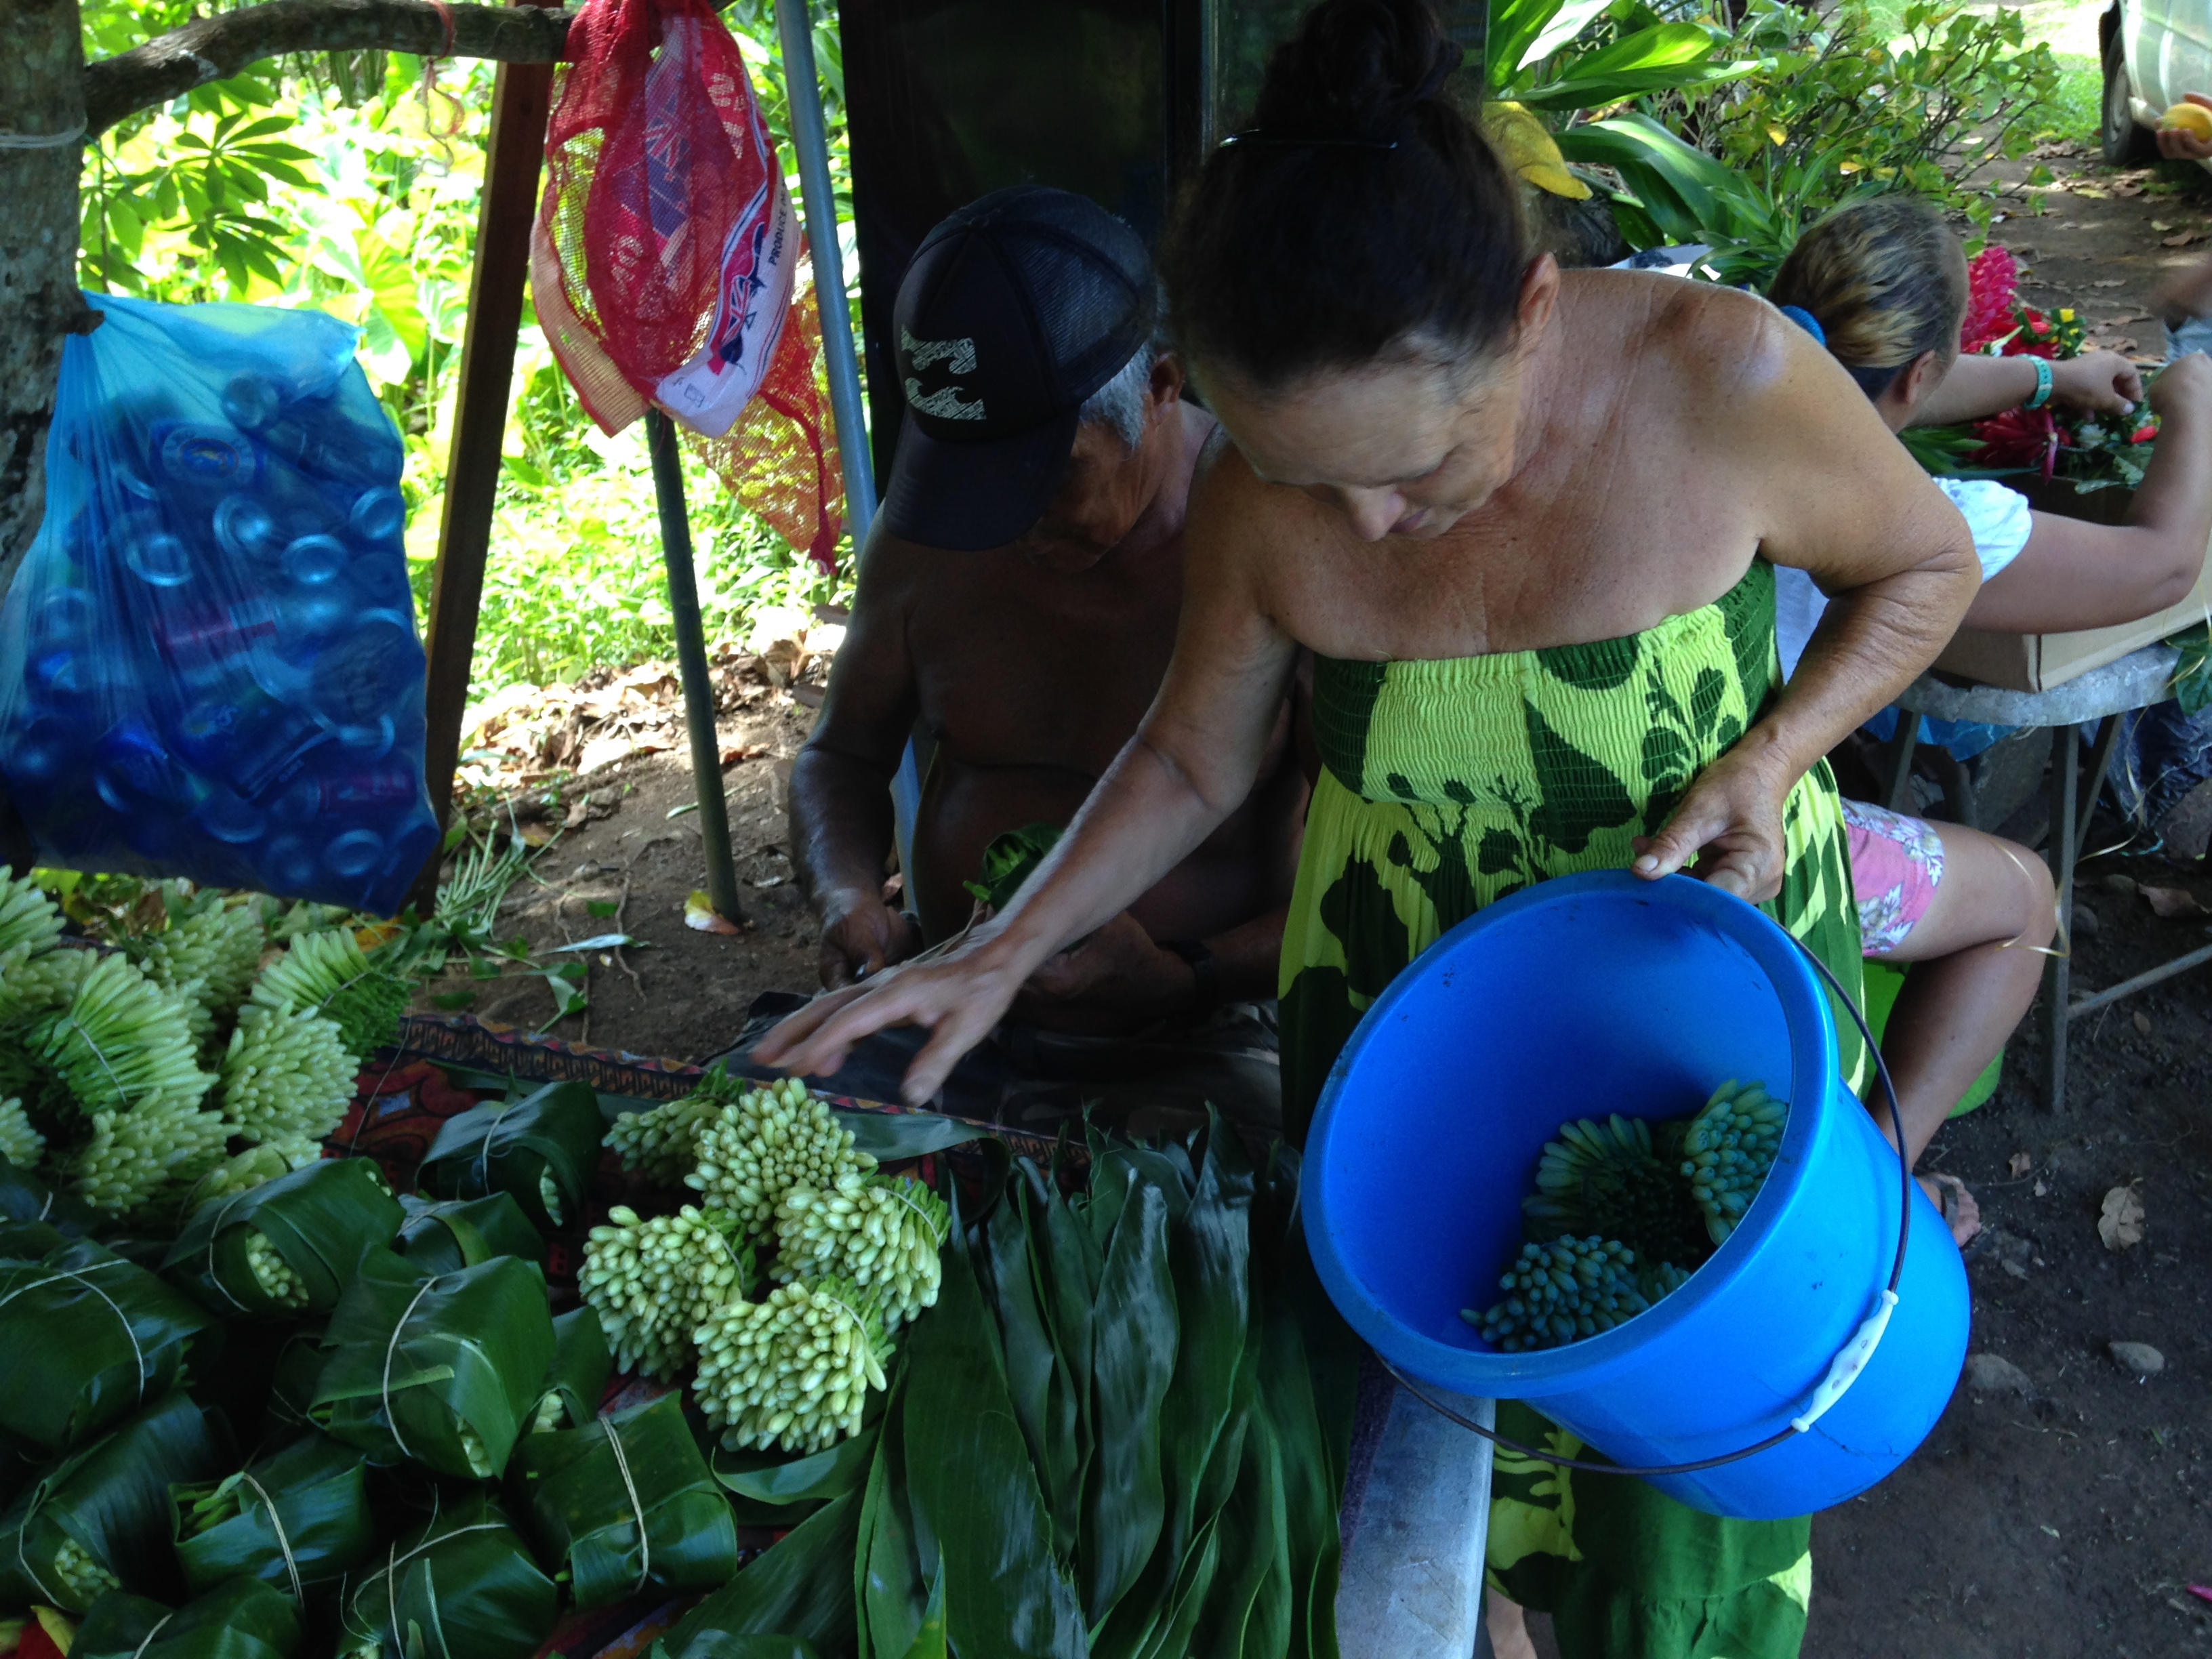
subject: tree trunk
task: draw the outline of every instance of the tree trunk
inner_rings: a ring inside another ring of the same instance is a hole
[[[63,340],[69,332],[82,331],[89,315],[78,292],[76,267],[79,235],[80,138],[84,124],[83,70],[78,0],[0,0],[0,592],[4,592],[44,514],[46,441],[53,408]]]

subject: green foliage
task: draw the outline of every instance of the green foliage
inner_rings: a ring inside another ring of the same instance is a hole
[[[276,59],[122,122],[86,149],[80,271],[83,286],[182,303],[226,299],[325,310],[362,328],[361,362],[404,438],[409,556],[419,605],[426,605],[443,503],[493,82],[489,63],[446,62],[427,78],[422,59],[404,53],[360,52]],[[473,676],[479,696],[510,683],[572,678],[588,667],[671,654],[673,637],[642,428],[607,439],[580,409],[529,310],[521,330]],[[686,458],[702,607],[709,630],[725,636],[789,630],[791,615],[850,598],[850,577],[823,578]],[[726,11],[787,167],[795,168],[772,11],[766,0],[743,0]],[[88,0],[83,13],[86,57],[109,57],[189,20],[197,9],[185,0]],[[832,5],[816,0],[813,18],[848,274],[858,272],[851,246],[842,65]]]
[[[1672,88],[1716,85],[1738,79],[1759,65],[1732,53],[1717,59],[1716,52],[1730,42],[1726,28],[1702,21],[1668,18],[1635,0],[1503,0],[1491,9],[1486,46],[1486,83],[1491,96],[1515,100],[1528,108],[1557,112],[1601,107]]]
[[[1863,0],[1845,0],[1832,11],[1816,12],[1773,0],[1752,0],[1733,33],[1733,55],[1761,62],[1762,72],[1721,89],[1688,85],[1643,101],[1642,108],[1561,134],[1560,149],[1569,161],[1610,167],[1620,181],[1615,214],[1630,241],[1644,246],[1708,240],[1717,250],[1710,274],[1723,283],[1764,284],[1806,223],[1861,195],[1906,188],[1987,223],[1992,185],[1981,176],[1990,161],[2019,154],[2046,120],[2060,88],[2060,66],[2045,45],[2027,45],[2020,13],[2004,9],[1988,15],[1921,0],[1881,21]]]

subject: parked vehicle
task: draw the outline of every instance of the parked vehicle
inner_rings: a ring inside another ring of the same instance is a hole
[[[2105,160],[2116,165],[2141,165],[2158,158],[2154,131],[2161,112],[2191,92],[2212,93],[2212,0],[2120,0],[2100,19],[2104,89],[2101,149]]]

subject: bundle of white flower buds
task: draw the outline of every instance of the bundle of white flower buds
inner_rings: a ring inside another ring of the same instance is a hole
[[[778,1209],[775,1277],[786,1280],[828,1275],[850,1279],[878,1297],[888,1331],[936,1303],[942,1278],[941,1253],[951,1224],[948,1206],[925,1186],[908,1177],[889,1180],[854,1171],[842,1176],[828,1191],[802,1185],[788,1191]]]
[[[852,1133],[838,1126],[828,1106],[795,1077],[752,1090],[702,1127],[698,1135],[698,1164],[684,1179],[713,1206],[737,1216],[750,1235],[763,1237],[773,1227],[782,1198],[794,1188],[830,1188],[847,1173],[873,1171],[875,1159],[855,1150]]]
[[[721,1430],[726,1449],[781,1449],[801,1454],[820,1451],[859,1430],[867,1389],[888,1387],[884,1367],[892,1351],[877,1301],[851,1280],[830,1278],[779,1286],[763,1303],[726,1302],[702,1323],[695,1336],[700,1354],[696,1394],[709,1425]]]
[[[248,1228],[244,1243],[245,1260],[258,1287],[282,1308],[303,1308],[309,1299],[307,1284],[258,1227]]]
[[[739,1251],[731,1242],[737,1224],[724,1213],[686,1205],[678,1213],[642,1218],[625,1206],[610,1209],[610,1224],[590,1230],[580,1283],[583,1300],[597,1312],[618,1367],[666,1379],[692,1358],[692,1333],[716,1307],[744,1296],[750,1281],[750,1251]]]

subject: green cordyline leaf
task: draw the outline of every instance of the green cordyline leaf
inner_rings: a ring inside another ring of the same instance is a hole
[[[654,1650],[674,1659],[720,1659],[726,1653],[750,1659],[812,1652],[850,1652],[856,1632],[852,1568],[857,1545],[860,1495],[849,1492],[829,1502],[702,1601],[662,1638]],[[770,1638],[784,1645],[744,1645],[749,1639]]]
[[[400,1199],[406,1216],[392,1247],[396,1252],[435,1273],[475,1266],[496,1255],[514,1255],[544,1265],[547,1256],[544,1239],[513,1197],[503,1191],[476,1199],[430,1200],[410,1195]]]
[[[1173,1374],[1180,1331],[1169,1255],[1168,1201],[1159,1185],[1133,1181],[1122,1204],[1101,1275],[1094,1331],[1092,1382],[1097,1455],[1086,1480],[1083,1529],[1077,1553],[1088,1622],[1099,1626],[1139,1577],[1157,1541],[1165,1515],[1165,1495],[1159,1462],[1161,1407]]]
[[[1008,1399],[1002,1352],[963,1235],[948,1252],[940,1304],[911,1336],[902,1427],[912,1512],[941,1553],[945,1593],[963,1650],[1005,1659],[1074,1659],[1089,1650],[1079,1592],[1051,1553],[1048,1513]]]

